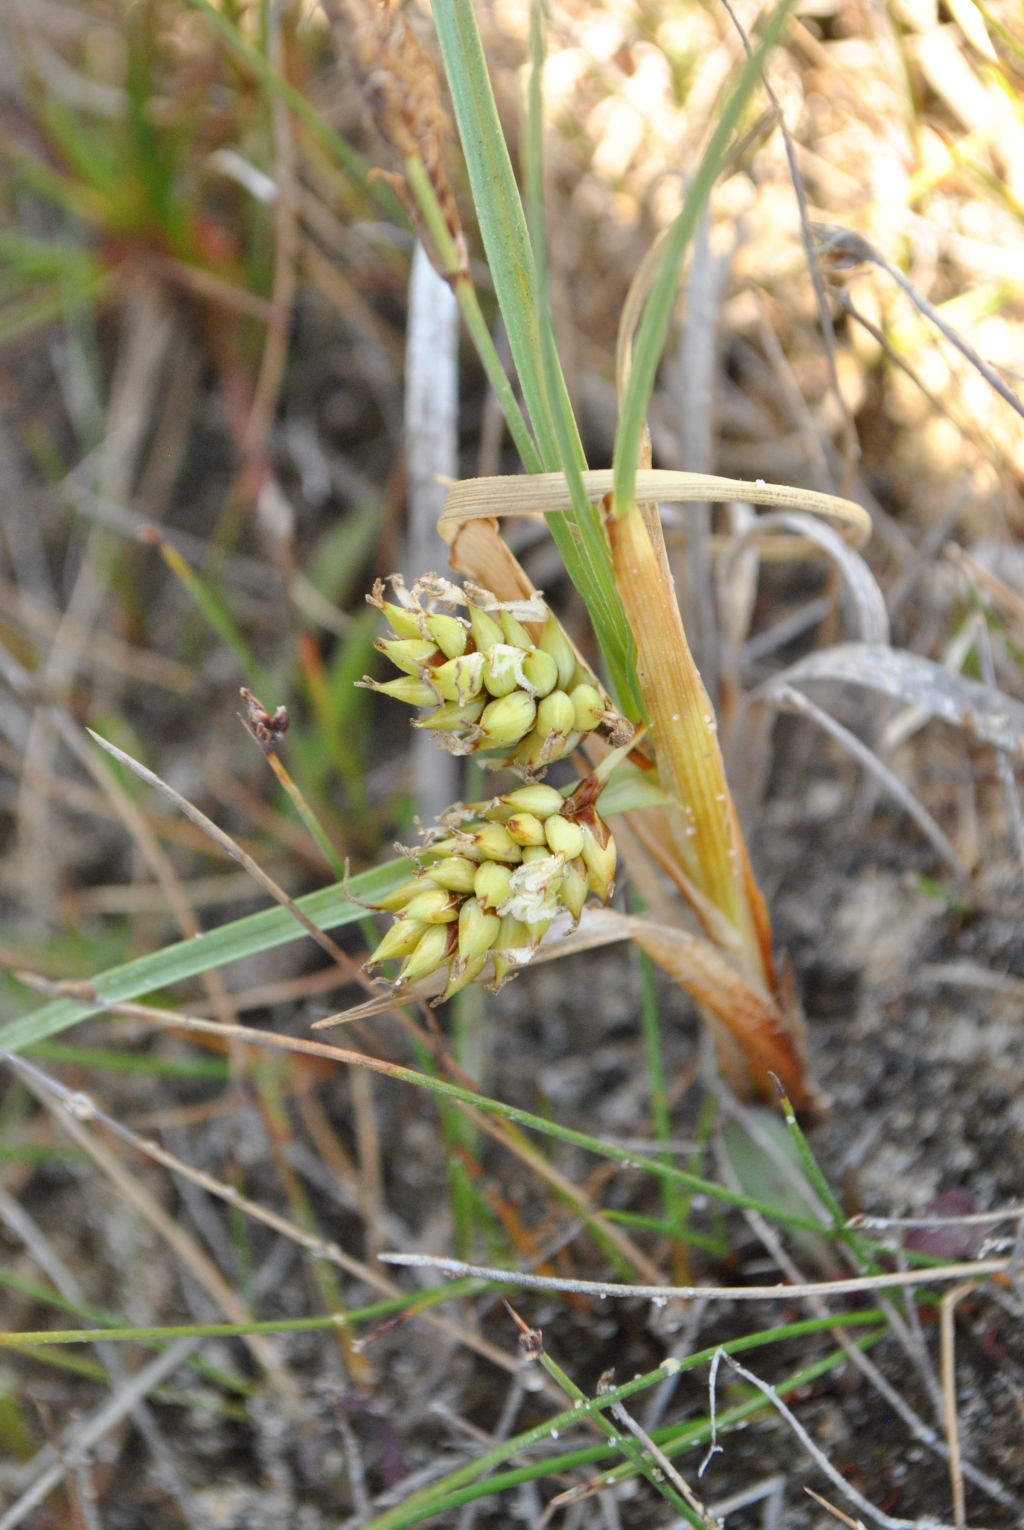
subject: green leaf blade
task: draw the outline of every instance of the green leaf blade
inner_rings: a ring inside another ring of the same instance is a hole
[[[643,313],[634,347],[632,367],[623,399],[613,458],[614,482],[612,510],[617,517],[627,513],[635,503],[635,478],[646,413],[674,309],[685,254],[725,157],[726,150],[742,114],[762,74],[766,60],[778,40],[795,0],[782,0],[766,24],[758,45],[748,56],[732,94],[721,111],[716,128],[686,192],[682,209],[669,231],[662,260]]]
[[[305,933],[285,908],[274,907],[118,966],[96,978],[94,985],[99,996],[109,1003],[127,1002],[215,968],[305,937]],[[14,1052],[58,1034],[98,1011],[93,1006],[69,1000],[56,1000],[0,1028],[0,1048]],[[349,898],[342,886],[336,883],[295,901],[319,929],[334,930],[365,918],[366,909]],[[397,888],[412,874],[411,863],[400,858],[353,877],[348,887],[360,898],[369,901]]]

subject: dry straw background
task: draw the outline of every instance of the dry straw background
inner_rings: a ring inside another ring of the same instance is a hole
[[[0,1088],[0,1525],[277,1530],[406,1523],[658,1527],[723,1518],[731,1530],[849,1523],[1013,1526],[1024,1517],[1024,1217],[1024,828],[1019,797],[1024,646],[1024,25],[1012,0],[802,0],[767,70],[800,175],[804,218],[772,104],[758,91],[697,240],[648,416],[655,466],[845,495],[871,516],[863,563],[804,545],[798,558],[753,554],[743,505],[664,508],[664,532],[690,642],[718,708],[727,765],[775,930],[804,1004],[809,1071],[826,1107],[804,1150],[776,1112],[750,1109],[721,1084],[690,1000],[620,939],[638,898],[668,926],[686,917],[629,824],[613,820],[625,868],[611,916],[572,956],[537,962],[500,994],[429,1013],[373,1015],[326,1039],[349,1052],[252,1045],[241,1025],[308,1043],[311,1023],[364,997],[352,980],[369,935],[354,922],[335,932],[337,956],[296,938],[177,982],[8,1057]],[[410,741],[402,717],[352,683],[375,664],[372,579],[445,556],[432,528],[451,479],[516,473],[518,462],[465,330],[449,409],[457,311],[432,289],[433,322],[413,341],[412,234],[387,181],[366,179],[330,133],[390,175],[402,167],[378,128],[386,82],[364,89],[351,8],[165,0],[6,0],[0,22],[0,1020],[14,1027],[66,981],[81,982],[272,905],[221,843],[89,743],[88,725],[200,808],[291,897],[386,861],[414,818],[486,787]],[[618,320],[641,260],[675,215],[761,12],[755,4],[582,2],[551,6],[543,88],[553,331],[592,469],[612,460]],[[474,7],[513,164],[519,165],[531,9],[514,0]],[[591,662],[594,637],[543,520],[507,522],[507,541]],[[242,682],[293,718],[279,754],[324,826],[319,846],[237,717]],[[523,1321],[543,1330],[547,1366],[521,1363],[514,1320],[481,1280],[441,1291],[432,1258],[539,1273],[539,1288],[507,1292]],[[509,364],[457,142],[440,135],[482,310]],[[132,1332],[120,1341],[12,1346],[6,1333],[96,1326]],[[562,1421],[575,1387],[592,1399],[612,1370],[611,1451],[589,1405]],[[885,1297],[817,1288],[882,1268],[905,1279]],[[571,1281],[707,1288],[689,1297],[617,1297]],[[906,1263],[925,1255],[962,1273],[911,1289]],[[439,69],[430,7],[410,2],[406,18]],[[449,1096],[380,1075],[396,1066],[439,1075]],[[740,1373],[717,1348],[766,1333]],[[950,680],[923,686],[914,656],[946,666]],[[647,1458],[652,1433],[686,1483]],[[710,1186],[638,1165],[652,1154]],[[386,1266],[386,1251],[422,1257],[419,1270]],[[434,411],[410,412],[416,374]],[[509,1478],[457,1496],[488,1468]],[[730,1292],[798,1286],[782,1300]],[[530,1133],[490,1107],[530,1113]]]

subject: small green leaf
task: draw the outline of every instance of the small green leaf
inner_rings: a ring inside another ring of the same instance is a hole
[[[598,805],[601,816],[606,818],[614,815],[652,807],[662,807],[670,805],[671,800],[658,784],[657,776],[625,761],[614,772],[601,794]]]

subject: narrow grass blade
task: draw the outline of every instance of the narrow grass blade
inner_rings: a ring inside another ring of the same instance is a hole
[[[572,525],[552,526],[553,534],[574,583],[583,595],[609,671],[615,698],[633,722],[645,716],[644,702],[636,678],[635,645],[616,585],[607,540],[596,508],[587,493],[582,476],[587,465],[557,353],[550,308],[544,180],[542,77],[545,47],[545,11],[543,0],[532,0],[530,30],[531,60],[526,139],[527,195],[532,242],[543,388],[572,504]],[[579,533],[577,540],[572,533],[573,523]]]
[[[512,355],[545,469],[552,472],[561,466],[559,449],[546,399],[535,304],[533,255],[519,193],[500,122],[471,0],[440,0],[434,9],[434,19],[486,254],[509,339]]]
[[[542,471],[542,464],[499,357],[471,281],[462,269],[459,254],[423,160],[418,155],[405,160],[406,180],[414,195],[447,278],[451,282],[462,314],[490,383],[500,404],[511,435],[527,473],[536,473]]]
[[[114,1003],[153,993],[201,973],[305,937],[303,930],[284,908],[274,907],[113,968],[92,980],[99,998]],[[10,1051],[20,1051],[32,1043],[58,1034],[96,1012],[96,1006],[62,998],[46,1005],[0,1029],[0,1046]],[[339,884],[295,900],[303,911],[321,930],[335,930],[366,918],[366,908],[350,899]],[[370,901],[396,889],[412,875],[412,864],[405,859],[392,861],[352,878],[348,886],[356,897]]]
[[[654,970],[649,957],[642,951],[637,954],[641,986],[641,1020],[650,1091],[650,1107],[655,1137],[666,1143],[671,1137],[671,1125],[664,1067],[660,1018]],[[663,1204],[666,1221],[673,1229],[678,1221],[679,1197],[676,1188],[667,1180],[662,1183]],[[660,1160],[664,1163],[671,1163],[671,1158],[666,1154]]]
[[[180,1078],[195,1078],[225,1080],[229,1075],[229,1063],[215,1058],[199,1058],[177,1059],[127,1052],[122,1049],[78,1047],[49,1042],[40,1042],[26,1050],[26,1055],[36,1060],[80,1068],[141,1074],[157,1077]]]
[[[95,1343],[98,1338],[106,1342],[133,1342],[145,1344],[158,1344],[181,1337],[206,1338],[230,1338],[261,1334],[296,1333],[348,1328],[358,1323],[385,1317],[423,1303],[423,1292],[412,1296],[400,1296],[357,1310],[296,1319],[278,1319],[241,1324],[230,1323],[136,1327],[128,1326],[64,1330],[0,1331],[0,1347],[50,1346]],[[479,1282],[465,1282],[442,1289],[441,1300],[449,1301],[477,1293],[481,1287]]]
[[[177,550],[154,530],[145,539],[158,549],[165,564],[185,588],[203,617],[233,655],[246,682],[264,694],[273,694],[273,684],[269,676],[253,655],[224,604],[210,587],[190,566]]]
[[[643,313],[634,347],[632,367],[622,403],[613,462],[615,481],[611,511],[617,516],[625,515],[636,503],[635,480],[645,416],[677,296],[683,260],[727,151],[728,144],[757,85],[768,56],[778,40],[794,0],[782,0],[764,27],[758,46],[747,59],[732,93],[720,112],[715,130],[686,192],[683,207],[666,238],[662,262]]]
[[[613,1446],[599,1445],[541,1461],[506,1476],[477,1481],[508,1460],[551,1438],[552,1430],[562,1432],[580,1421],[661,1383],[668,1376],[698,1368],[712,1360],[717,1349],[711,1348],[668,1364],[596,1397],[579,1408],[574,1407],[501,1444],[439,1482],[411,1496],[403,1504],[372,1521],[366,1530],[397,1530],[477,1497],[488,1496],[512,1485],[513,1474],[517,1481],[534,1480],[590,1462],[606,1461],[617,1452]],[[721,1346],[726,1353],[732,1354],[835,1327],[876,1325],[885,1320],[881,1311],[867,1311],[788,1325],[738,1339]],[[669,1455],[698,1444],[711,1432],[709,1418],[681,1426],[669,1426],[655,1432],[653,1438]],[[777,1392],[791,1391],[842,1363],[847,1355],[841,1350],[778,1385]],[[720,1429],[768,1406],[760,1396],[718,1417]],[[632,1474],[633,1468],[626,1467],[623,1474]]]
[[[539,321],[534,256],[519,193],[498,115],[471,0],[438,0],[434,17],[484,244],[515,365],[544,469],[576,475],[587,466],[558,361],[551,344],[546,355]],[[616,589],[597,510],[573,477],[572,513],[548,517],[548,525],[570,577],[586,603],[621,707],[635,718],[642,715],[631,673],[629,628]]]

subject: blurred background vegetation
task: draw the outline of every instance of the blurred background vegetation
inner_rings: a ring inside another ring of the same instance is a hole
[[[404,717],[353,682],[376,670],[380,616],[362,597],[376,576],[423,571],[410,520],[406,325],[416,233],[388,176],[401,168],[358,68],[351,11],[325,0],[5,0],[0,23],[0,1018],[13,1021],[37,1002],[16,972],[81,979],[263,906],[246,872],[132,776],[89,755],[86,723],[204,808],[294,896],[385,859],[436,801],[434,753],[411,749]],[[800,0],[769,70],[819,241],[837,224],[866,239],[870,258],[820,261],[834,332],[834,381],[784,140],[761,98],[714,193],[649,413],[654,464],[845,493],[869,509],[876,534],[866,556],[885,594],[895,643],[1024,698],[1024,419],[949,337],[963,336],[1011,394],[1024,384],[1024,24],[1013,0]],[[803,982],[815,1064],[842,1118],[822,1128],[822,1153],[851,1210],[918,1208],[956,1192],[976,1208],[1020,1192],[1021,822],[1000,756],[938,727],[890,732],[851,702],[844,717],[869,734],[953,843],[966,875],[956,881],[831,744],[794,722],[732,761],[774,916]],[[485,1150],[478,1128],[367,1083],[297,1056],[277,1063],[97,1019],[73,1046],[45,1042],[31,1055],[178,1154],[369,1258],[386,1245],[537,1261],[566,1273],[601,1251],[574,1252],[559,1191]],[[368,1522],[399,1482],[448,1472],[535,1404],[498,1389],[493,1362],[409,1323],[367,1357],[333,1339],[289,1340],[308,1414],[279,1427],[242,1346],[202,1349],[210,1363],[159,1405],[194,1456],[177,1488],[165,1438],[120,1427],[28,1522],[40,1525],[330,1525]],[[676,212],[744,48],[728,10],[710,0],[571,0],[550,7],[546,86],[549,271],[555,337],[591,467],[610,463],[617,413],[613,353],[620,312],[639,261]],[[699,1170],[713,1115],[691,1010],[621,952],[549,969],[440,1023],[468,1075],[533,1110],[623,1139],[686,1139],[682,1163]],[[65,1142],[24,1087],[8,1080],[0,1108],[0,1208],[23,1196],[43,1244],[6,1216],[4,1327],[45,1327],[48,1296],[140,1323],[209,1321],[208,1301],[141,1213]],[[368,1287],[291,1269],[290,1248],[150,1168],[148,1182],[258,1316],[367,1306]],[[850,1458],[850,1475],[887,1513],[949,1517],[945,1465],[890,1445],[884,1407],[836,1384],[812,1397],[817,1437]],[[49,1435],[106,1394],[99,1360],[43,1367],[40,1350],[0,1366],[0,1480],[15,1503]],[[192,1013],[243,1015],[303,1035],[346,982],[296,944],[174,992]],[[842,595],[824,561],[768,565],[750,599],[746,682],[840,634]],[[741,1272],[764,1254],[739,1225],[624,1178],[608,1203],[666,1271]],[[1006,1488],[975,1501],[987,1524],[1014,1522],[1023,1474],[1024,1354],[1000,1334],[1001,1381],[967,1408],[969,1446]],[[665,1332],[580,1300],[560,1308],[561,1337],[587,1376],[651,1368]],[[464,330],[458,344],[456,478],[519,470],[497,403]],[[476,7],[504,129],[518,169],[529,5],[490,0]],[[864,1058],[880,1025],[913,1015],[920,969],[975,961],[970,1040],[956,999],[910,1030],[886,1086]],[[546,526],[519,521],[508,541],[593,663],[597,647]],[[291,716],[281,755],[327,837],[313,838],[238,717],[241,684]],[[685,518],[668,510],[665,534],[694,649],[716,700],[719,635],[708,595],[688,576]],[[508,353],[455,140],[449,158],[481,305],[507,368]],[[581,1501],[575,1523],[668,1525],[663,1501],[647,1490]],[[479,1513],[538,1522],[537,1488],[515,1485]],[[794,1471],[767,1434],[749,1446],[750,1478]],[[826,1522],[799,1488],[774,1511],[795,1527]],[[514,1332],[487,1306],[464,1320],[512,1353]],[[579,1154],[558,1164],[598,1200],[607,1182]],[[405,14],[436,59],[429,5],[412,0]],[[408,1061],[409,1039],[388,1019],[379,1045]],[[714,549],[743,527],[723,510],[710,525]],[[708,1502],[740,1485],[713,1463]],[[441,799],[483,790],[472,766]],[[759,1498],[730,1522],[761,1523]],[[735,10],[753,32],[757,5]]]

